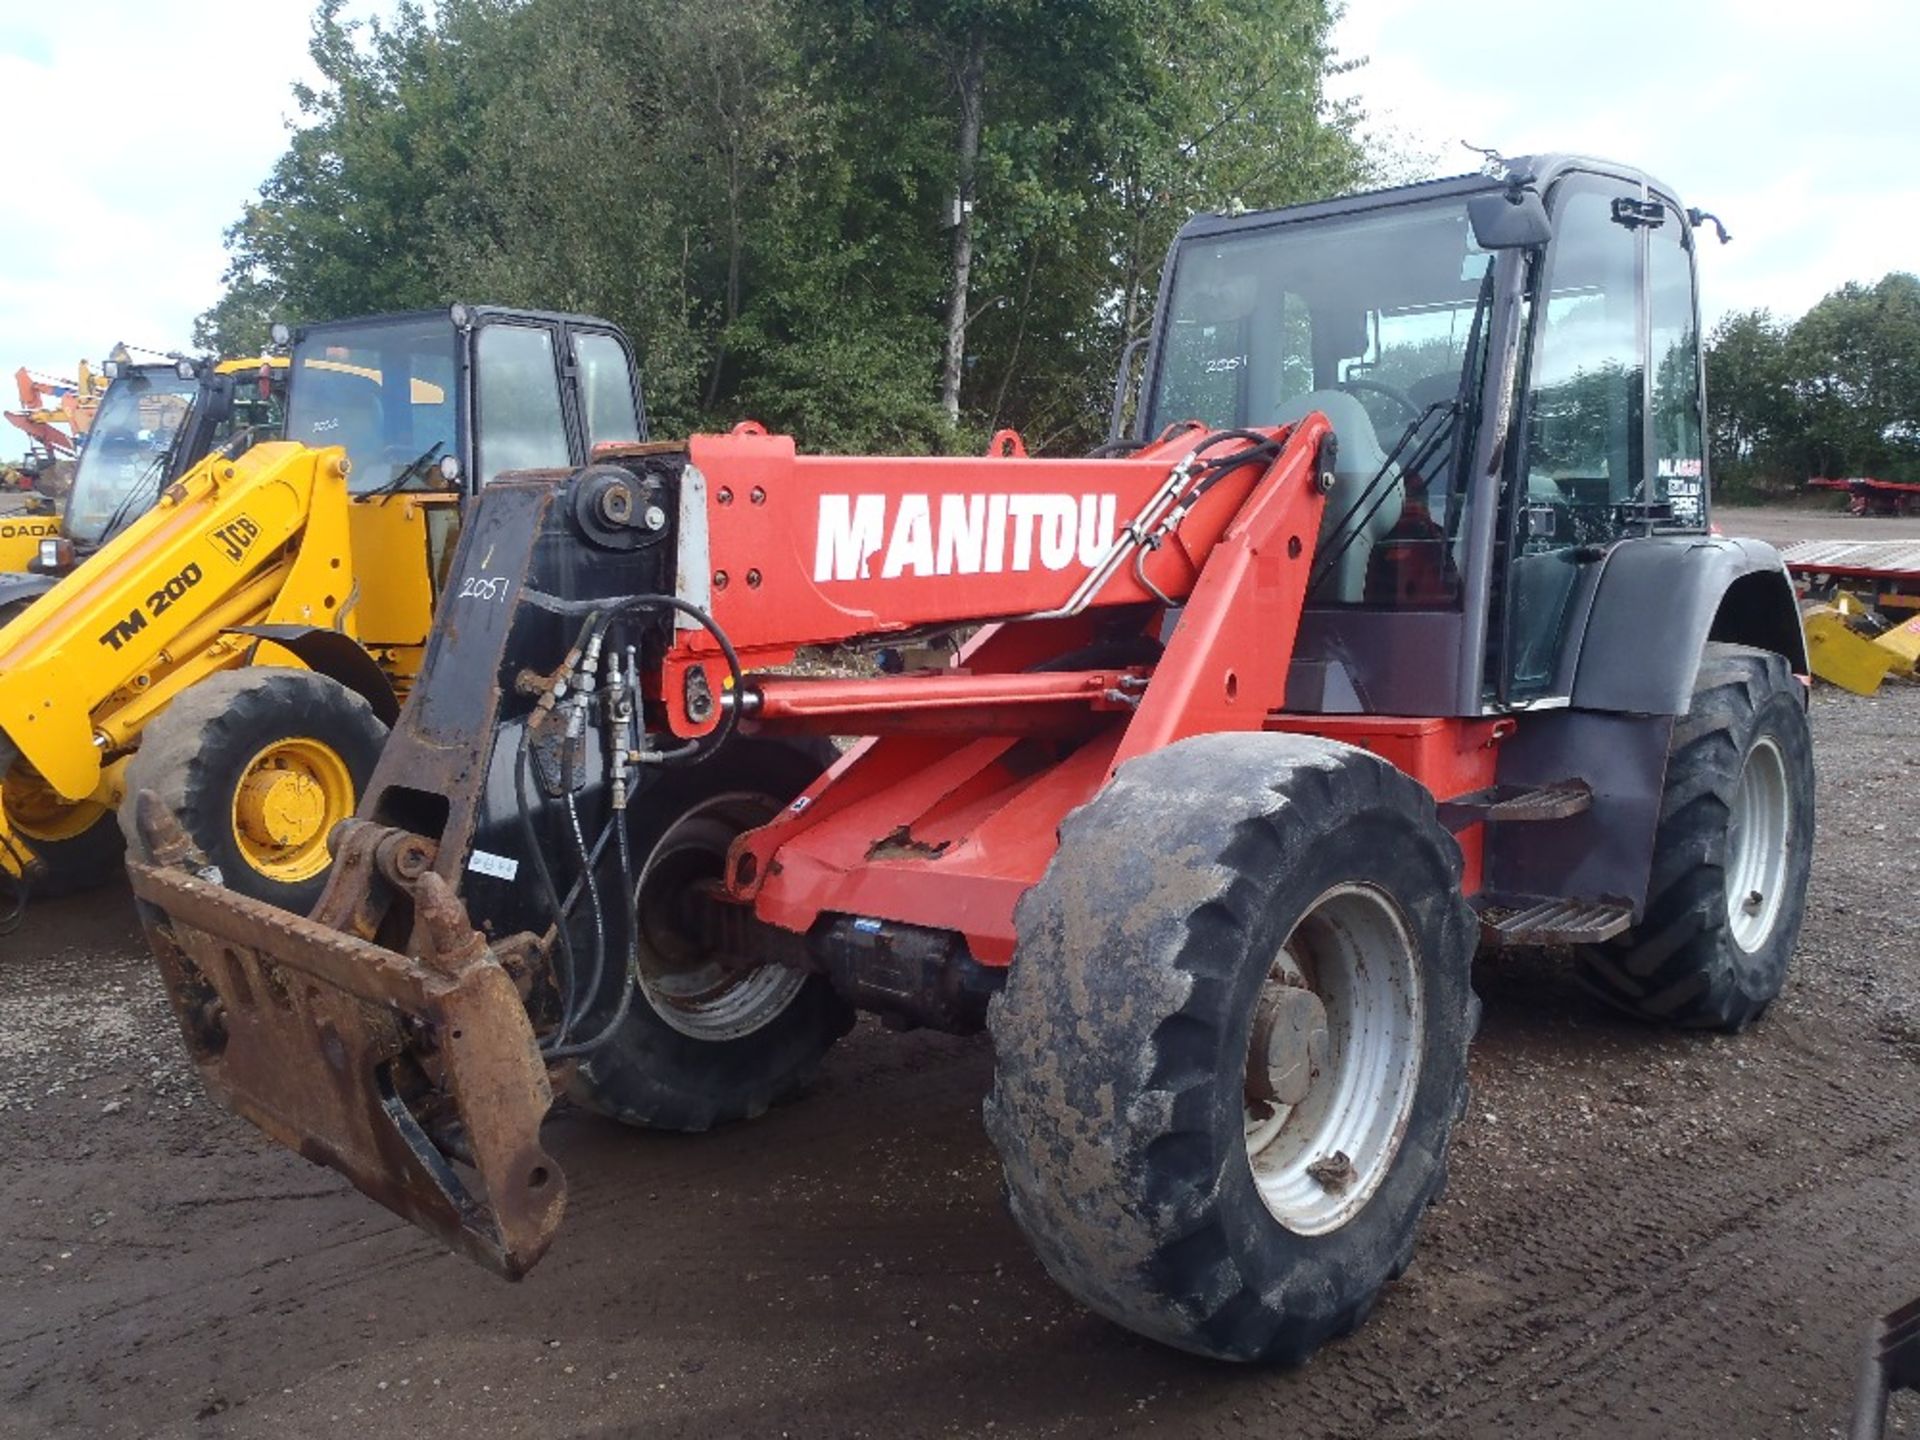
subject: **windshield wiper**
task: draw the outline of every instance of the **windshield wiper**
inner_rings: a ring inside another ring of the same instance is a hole
[[[424,474],[436,460],[445,447],[445,440],[437,440],[425,451],[400,470],[391,481],[369,493],[368,498],[384,497],[400,492],[411,479]]]
[[[1334,545],[1317,555],[1308,586],[1308,599],[1316,598],[1344,555],[1351,548],[1393,492],[1387,482],[1396,475],[1421,470],[1451,434],[1459,409],[1459,401],[1437,401],[1425,409],[1408,427],[1341,518],[1334,532]],[[1443,422],[1430,430],[1406,466],[1396,468],[1401,455],[1436,415],[1443,417]]]
[[[152,498],[156,502],[173,470],[174,461],[191,425],[183,418],[173,431],[161,452],[142,473],[110,516],[95,544],[96,548],[104,546],[123,525],[131,522],[136,516],[129,508],[150,480],[156,481]]]
[[[1317,598],[1341,559],[1357,540],[1393,492],[1387,482],[1396,472],[1397,460],[1437,413],[1444,420],[1432,428],[1410,461],[1397,472],[1422,474],[1443,443],[1449,447],[1451,472],[1457,477],[1464,467],[1455,440],[1463,432],[1457,422],[1474,400],[1475,361],[1484,343],[1494,286],[1493,266],[1489,265],[1479,290],[1462,365],[1462,376],[1453,400],[1433,402],[1411,422],[1349,508],[1334,531],[1334,543],[1323,553],[1316,555],[1307,590],[1308,600]],[[1462,506],[1450,506],[1450,514],[1460,513]]]
[[[96,549],[103,546],[126,524],[137,517],[132,508],[135,501],[140,498],[150,482],[164,479],[171,450],[156,457],[132,484],[110,515],[93,544]],[[157,501],[161,487],[157,483],[153,487],[153,500]]]

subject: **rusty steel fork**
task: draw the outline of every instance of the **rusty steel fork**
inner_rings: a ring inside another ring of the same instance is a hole
[[[335,834],[339,868],[313,919],[297,917],[209,882],[190,841],[165,808],[143,793],[136,811],[150,862],[128,862],[141,916],[190,1052],[212,1097],[274,1139],[341,1173],[364,1193],[505,1277],[518,1279],[543,1255],[564,1213],[566,1188],[561,1169],[540,1144],[539,1130],[554,1093],[517,986],[450,886],[432,869],[434,846],[416,835],[365,822],[346,821]],[[373,941],[383,917],[398,900],[412,903],[412,940],[404,953]]]

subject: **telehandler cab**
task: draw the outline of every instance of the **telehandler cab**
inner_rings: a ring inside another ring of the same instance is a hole
[[[641,403],[627,339],[611,324],[589,318],[460,305],[447,310],[314,324],[290,336],[284,442],[228,444],[164,488],[150,469],[133,476],[116,508],[145,513],[89,534],[103,543],[64,578],[26,576],[45,590],[0,628],[0,874],[50,892],[78,889],[114,872],[122,852],[120,806],[129,784],[162,792],[235,889],[304,913],[324,885],[331,827],[351,813],[418,665],[466,499],[502,470],[584,465],[594,444],[643,437]],[[78,490],[70,514],[92,515]]]
[[[122,345],[101,369],[108,381],[93,412],[59,513],[0,519],[0,627],[150,507],[166,489],[216,448],[235,455],[248,444],[280,436],[287,361],[284,356],[204,362],[177,356],[162,362],[135,363]]]
[[[1170,252],[1134,436],[1088,459],[1024,458],[1010,435],[986,459],[810,457],[757,428],[601,452],[584,470],[503,477],[471,511],[422,668],[310,919],[284,915],[220,886],[163,792],[138,793],[134,889],[188,1048],[218,1100],[485,1266],[518,1277],[540,1258],[564,1212],[565,1181],[539,1130],[555,1094],[631,1124],[689,1131],[755,1116],[801,1087],[860,1007],[902,1026],[991,1031],[997,1074],[985,1111],[1017,1222],[1057,1281],[1095,1310],[1145,1335],[1213,1357],[1294,1360],[1355,1326],[1411,1257],[1417,1221],[1442,1187],[1477,1014],[1468,968],[1477,944],[1571,944],[1603,995],[1656,1020],[1737,1031],[1779,992],[1800,923],[1813,823],[1804,651],[1788,578],[1769,547],[1709,533],[1691,220],[1669,190],[1627,167],[1549,156],[1484,175],[1186,226]],[[811,648],[867,653],[836,677],[786,663]]]

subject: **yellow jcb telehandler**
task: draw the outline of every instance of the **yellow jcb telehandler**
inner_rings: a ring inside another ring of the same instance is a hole
[[[585,317],[456,305],[450,309],[310,325],[291,336],[285,440],[210,455],[0,629],[0,882],[13,898],[80,889],[116,872],[123,842],[117,813],[131,785],[167,794],[228,886],[292,910],[305,911],[325,883],[331,827],[351,814],[421,657],[465,500],[502,471],[584,465],[596,443],[644,439],[644,413],[628,340],[614,325]]]

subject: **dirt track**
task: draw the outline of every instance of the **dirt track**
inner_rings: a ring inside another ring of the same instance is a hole
[[[1808,924],[1789,990],[1757,1029],[1738,1040],[1657,1034],[1618,1019],[1582,994],[1553,957],[1506,957],[1478,969],[1487,1009],[1449,1194],[1428,1220],[1417,1261],[1361,1333],[1292,1374],[1223,1368],[1157,1349],[1081,1312],[1049,1285],[1000,1208],[997,1169],[977,1117],[990,1066],[985,1044],[860,1028],[834,1056],[813,1095],[754,1124],[693,1141],[640,1135],[573,1114],[551,1128],[572,1185],[571,1215],[549,1259],[517,1288],[476,1270],[203,1100],[179,1050],[124,894],[42,906],[0,952],[0,1435],[318,1436],[381,1430],[416,1435],[892,1436],[955,1434],[1800,1436],[1840,1433],[1864,1320],[1920,1292],[1920,1134],[1920,744],[1920,686],[1862,700],[1823,690],[1815,701],[1822,826]]]

